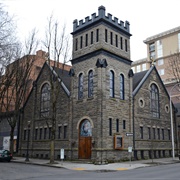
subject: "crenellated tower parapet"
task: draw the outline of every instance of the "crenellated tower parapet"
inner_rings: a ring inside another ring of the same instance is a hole
[[[78,22],[78,21],[76,18],[73,22],[73,30],[72,34],[76,33],[77,32],[83,28],[85,28],[93,25],[93,23],[97,23],[100,20],[110,24],[110,25],[122,30],[124,32],[129,34],[130,32],[130,23],[128,21],[124,21],[126,22],[120,20],[116,17],[114,17],[113,19],[112,14],[108,13],[106,17],[106,10],[104,6],[100,6],[98,9],[98,15],[95,14],[97,13],[93,13],[90,19],[90,16],[88,16],[85,18],[85,22],[83,19]]]

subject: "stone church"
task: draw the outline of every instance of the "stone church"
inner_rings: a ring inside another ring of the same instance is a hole
[[[106,14],[105,6],[99,6],[97,16],[95,12],[91,17],[86,17],[85,20],[74,20],[72,36],[73,36],[72,65],[70,70],[58,70],[58,74],[48,63],[44,64],[35,82],[32,90],[24,107],[20,125],[19,148],[19,155],[25,156],[27,148],[27,132],[30,132],[29,143],[29,157],[49,158],[50,148],[49,142],[52,124],[47,122],[48,118],[52,112],[49,106],[52,96],[51,89],[50,76],[53,74],[58,82],[58,92],[56,109],[55,140],[55,159],[60,159],[60,150],[64,148],[64,157],[69,160],[86,159],[90,160],[95,163],[103,163],[126,160],[131,156],[137,159],[152,158],[156,158],[172,156],[171,125],[170,117],[169,96],[154,64],[149,70],[134,74],[131,69],[130,48],[130,25],[128,21],[124,22],[115,17],[113,18],[111,14]],[[174,131],[175,148],[178,150],[177,132]],[[174,121],[174,129],[176,130],[178,122]],[[28,130],[28,121],[30,125]]]

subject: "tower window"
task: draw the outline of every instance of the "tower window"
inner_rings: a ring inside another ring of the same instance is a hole
[[[112,120],[113,119],[109,118],[109,135],[112,136]]]
[[[110,97],[114,97],[114,73],[111,69],[110,74]]]
[[[113,33],[111,31],[110,36],[110,40],[112,46],[113,44]]]
[[[91,33],[91,44],[93,44],[93,30]]]
[[[82,50],[83,44],[83,36],[81,36],[80,39],[80,47]]]
[[[96,29],[96,42],[100,41],[99,40],[99,29]]]
[[[128,50],[128,46],[127,39],[125,39],[125,49],[126,53]]]
[[[122,74],[120,74],[120,99],[123,100],[124,100],[124,75]]]
[[[122,51],[123,49],[123,39],[124,38],[120,37],[120,45]]]
[[[116,119],[116,132],[119,132],[119,119]]]
[[[108,33],[106,28],[105,30],[105,42],[108,42],[107,34],[108,36],[107,32]]]
[[[88,78],[88,97],[93,97],[93,71],[91,71],[93,70],[89,71]]]
[[[118,35],[116,35],[116,47],[118,47]]]
[[[82,99],[83,97],[83,76],[82,72],[79,76],[79,84],[78,95],[78,99]]]
[[[78,49],[78,39],[76,37],[75,42],[75,51],[79,50]]]
[[[86,34],[86,40],[85,43],[86,41],[85,45],[88,46],[88,34]]]

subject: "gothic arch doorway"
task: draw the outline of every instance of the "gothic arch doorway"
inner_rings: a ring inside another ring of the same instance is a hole
[[[91,150],[92,142],[91,144],[92,140],[92,127],[90,121],[88,119],[84,119],[80,124],[79,129],[79,159],[90,159],[91,157]]]

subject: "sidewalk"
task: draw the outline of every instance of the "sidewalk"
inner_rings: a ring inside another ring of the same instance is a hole
[[[180,161],[178,157],[175,157],[174,161],[171,156],[171,158],[166,158],[154,159],[144,160],[121,162],[117,163],[113,163],[102,165],[96,165],[88,163],[65,161],[55,161],[55,163],[53,164],[49,164],[49,160],[29,158],[29,162],[27,162],[25,161],[25,157],[14,157],[11,162],[20,163],[30,164],[39,165],[53,167],[60,168],[64,168],[72,170],[83,170],[102,171],[109,171],[126,170],[138,168],[165,164],[180,163]]]

